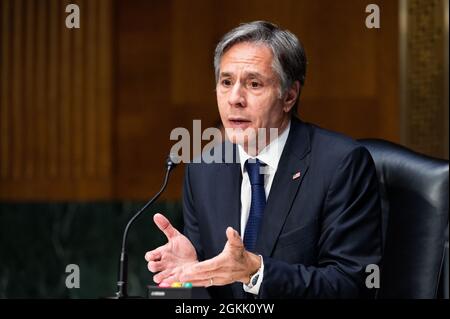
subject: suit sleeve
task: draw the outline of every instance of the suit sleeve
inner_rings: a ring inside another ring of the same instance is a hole
[[[320,238],[318,242],[318,256],[316,265],[290,264],[264,256],[264,277],[259,294],[259,298],[348,298],[371,297],[374,289],[370,290],[365,286],[366,275],[370,275],[365,272],[367,264],[379,264],[381,257],[381,211],[375,167],[369,152],[363,147],[357,147],[343,158],[335,171],[330,183],[325,200],[321,217],[321,225]]]
[[[198,260],[204,260],[204,254],[203,249],[201,244],[199,226],[196,214],[194,207],[194,199],[192,193],[190,175],[190,165],[187,163],[185,171],[183,193],[183,206],[184,228],[184,234],[192,243],[196,250]]]

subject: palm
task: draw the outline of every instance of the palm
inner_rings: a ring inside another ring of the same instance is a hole
[[[170,224],[170,222],[162,214],[155,214],[154,219],[155,223],[158,227],[165,235],[168,241],[165,245],[159,247],[154,250],[146,253],[145,259],[148,261],[148,268],[152,273],[157,273],[154,277],[154,282],[168,281],[172,282],[177,280],[178,275],[183,267],[193,263],[197,262],[197,255],[194,247],[187,237],[182,234]]]
[[[196,252],[194,247],[187,237],[182,234],[178,232],[175,236],[169,239],[167,246],[166,254],[171,255],[172,262],[179,265],[192,262],[197,260]],[[163,255],[162,257],[163,261],[165,259]]]

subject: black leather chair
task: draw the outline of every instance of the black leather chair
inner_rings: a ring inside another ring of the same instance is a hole
[[[449,165],[448,161],[434,158],[417,153],[399,145],[382,140],[372,139],[364,139],[359,141],[370,151],[375,163],[380,186],[380,192],[382,200],[382,224],[384,248],[381,268],[380,287],[377,298],[448,298],[449,277],[448,254],[448,211]]]

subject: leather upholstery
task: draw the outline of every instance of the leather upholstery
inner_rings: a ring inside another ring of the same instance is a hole
[[[383,259],[381,267],[380,288],[378,292],[378,298],[427,298],[448,297],[448,209],[449,165],[448,161],[434,158],[417,153],[399,145],[387,141],[374,139],[365,139],[359,141],[370,151],[375,163],[380,186],[380,193],[382,200]]]

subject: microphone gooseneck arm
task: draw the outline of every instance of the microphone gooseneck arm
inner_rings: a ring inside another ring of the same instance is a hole
[[[142,207],[129,221],[125,228],[122,240],[122,252],[125,251],[128,234],[128,232],[131,226],[138,217],[155,201],[156,201],[165,189],[167,185],[170,172],[170,171],[171,170],[167,169],[164,180],[163,184],[159,192]]]
[[[170,173],[176,165],[171,156],[168,157],[166,164],[167,168],[162,186],[158,193],[145,204],[129,221],[126,226],[123,234],[121,251],[119,265],[119,272],[117,285],[118,289],[116,293],[116,298],[124,298],[128,297],[127,286],[128,263],[128,259],[126,249],[127,239],[129,230],[131,226],[134,222],[152,203],[156,201],[163,192],[167,186]]]

